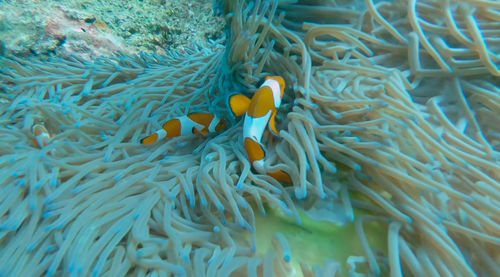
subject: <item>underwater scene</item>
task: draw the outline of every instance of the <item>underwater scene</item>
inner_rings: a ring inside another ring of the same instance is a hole
[[[500,276],[500,1],[494,0],[225,0],[9,1],[0,1],[0,277],[33,276],[208,276],[356,277],[387,276]]]

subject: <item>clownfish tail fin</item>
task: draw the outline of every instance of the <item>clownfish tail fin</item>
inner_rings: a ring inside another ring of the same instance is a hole
[[[266,155],[262,144],[250,138],[245,138],[244,144],[247,154],[252,165],[254,169],[258,172],[262,174],[266,174],[281,182],[291,184],[292,182],[290,175],[282,170],[266,171],[265,172],[264,159]]]
[[[251,99],[244,95],[240,94],[236,94],[229,97],[229,106],[233,114],[238,117],[244,115],[247,111],[251,101]]]
[[[267,174],[268,175],[281,182],[291,184],[292,182],[292,180],[289,174],[282,170],[277,170],[273,171],[268,171]]]
[[[158,141],[158,134],[155,133],[147,137],[141,139],[140,142],[142,144],[152,144]]]
[[[167,133],[163,128],[146,137],[141,139],[140,142],[142,144],[147,144],[145,145],[153,144],[167,136]]]

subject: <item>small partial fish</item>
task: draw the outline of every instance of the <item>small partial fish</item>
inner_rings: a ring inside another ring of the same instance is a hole
[[[40,124],[34,124],[32,127],[32,132],[34,136],[34,138],[33,143],[40,149],[46,146],[47,146],[51,139],[51,137],[44,125]]]

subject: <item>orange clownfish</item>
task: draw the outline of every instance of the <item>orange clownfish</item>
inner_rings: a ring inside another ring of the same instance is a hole
[[[194,113],[174,118],[165,123],[162,128],[151,135],[140,140],[140,144],[152,144],[164,138],[170,138],[195,134],[199,134],[204,136],[209,133],[222,131],[226,126],[226,120],[217,117],[213,114],[209,113],[199,113]]]
[[[48,144],[51,139],[51,137],[44,125],[38,124],[34,124],[31,129],[33,134],[35,138],[36,139],[32,140],[35,145],[40,149],[48,145]]]
[[[276,114],[284,95],[285,83],[283,78],[279,76],[266,77],[265,81],[255,93],[251,99],[241,94],[237,94],[230,97],[229,104],[233,113],[237,116],[245,115],[243,129],[244,146],[253,168],[258,172],[262,174],[267,174],[279,181],[291,183],[291,179],[288,173],[281,170],[271,171],[266,171],[264,167],[264,159],[266,155],[264,148],[260,142],[267,124],[273,134],[278,135],[275,120]]]

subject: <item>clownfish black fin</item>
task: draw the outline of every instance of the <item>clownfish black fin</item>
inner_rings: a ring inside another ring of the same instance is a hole
[[[278,136],[278,132],[279,133],[276,126],[276,117],[277,111],[274,111],[271,115],[268,124],[269,130],[273,135]]]
[[[206,129],[198,129],[194,127],[193,126],[192,133],[195,134],[205,136],[207,136],[209,131]]]
[[[231,110],[234,115],[238,117],[244,115],[247,111],[251,101],[251,99],[244,95],[240,94],[236,94],[229,97],[229,105]]]

